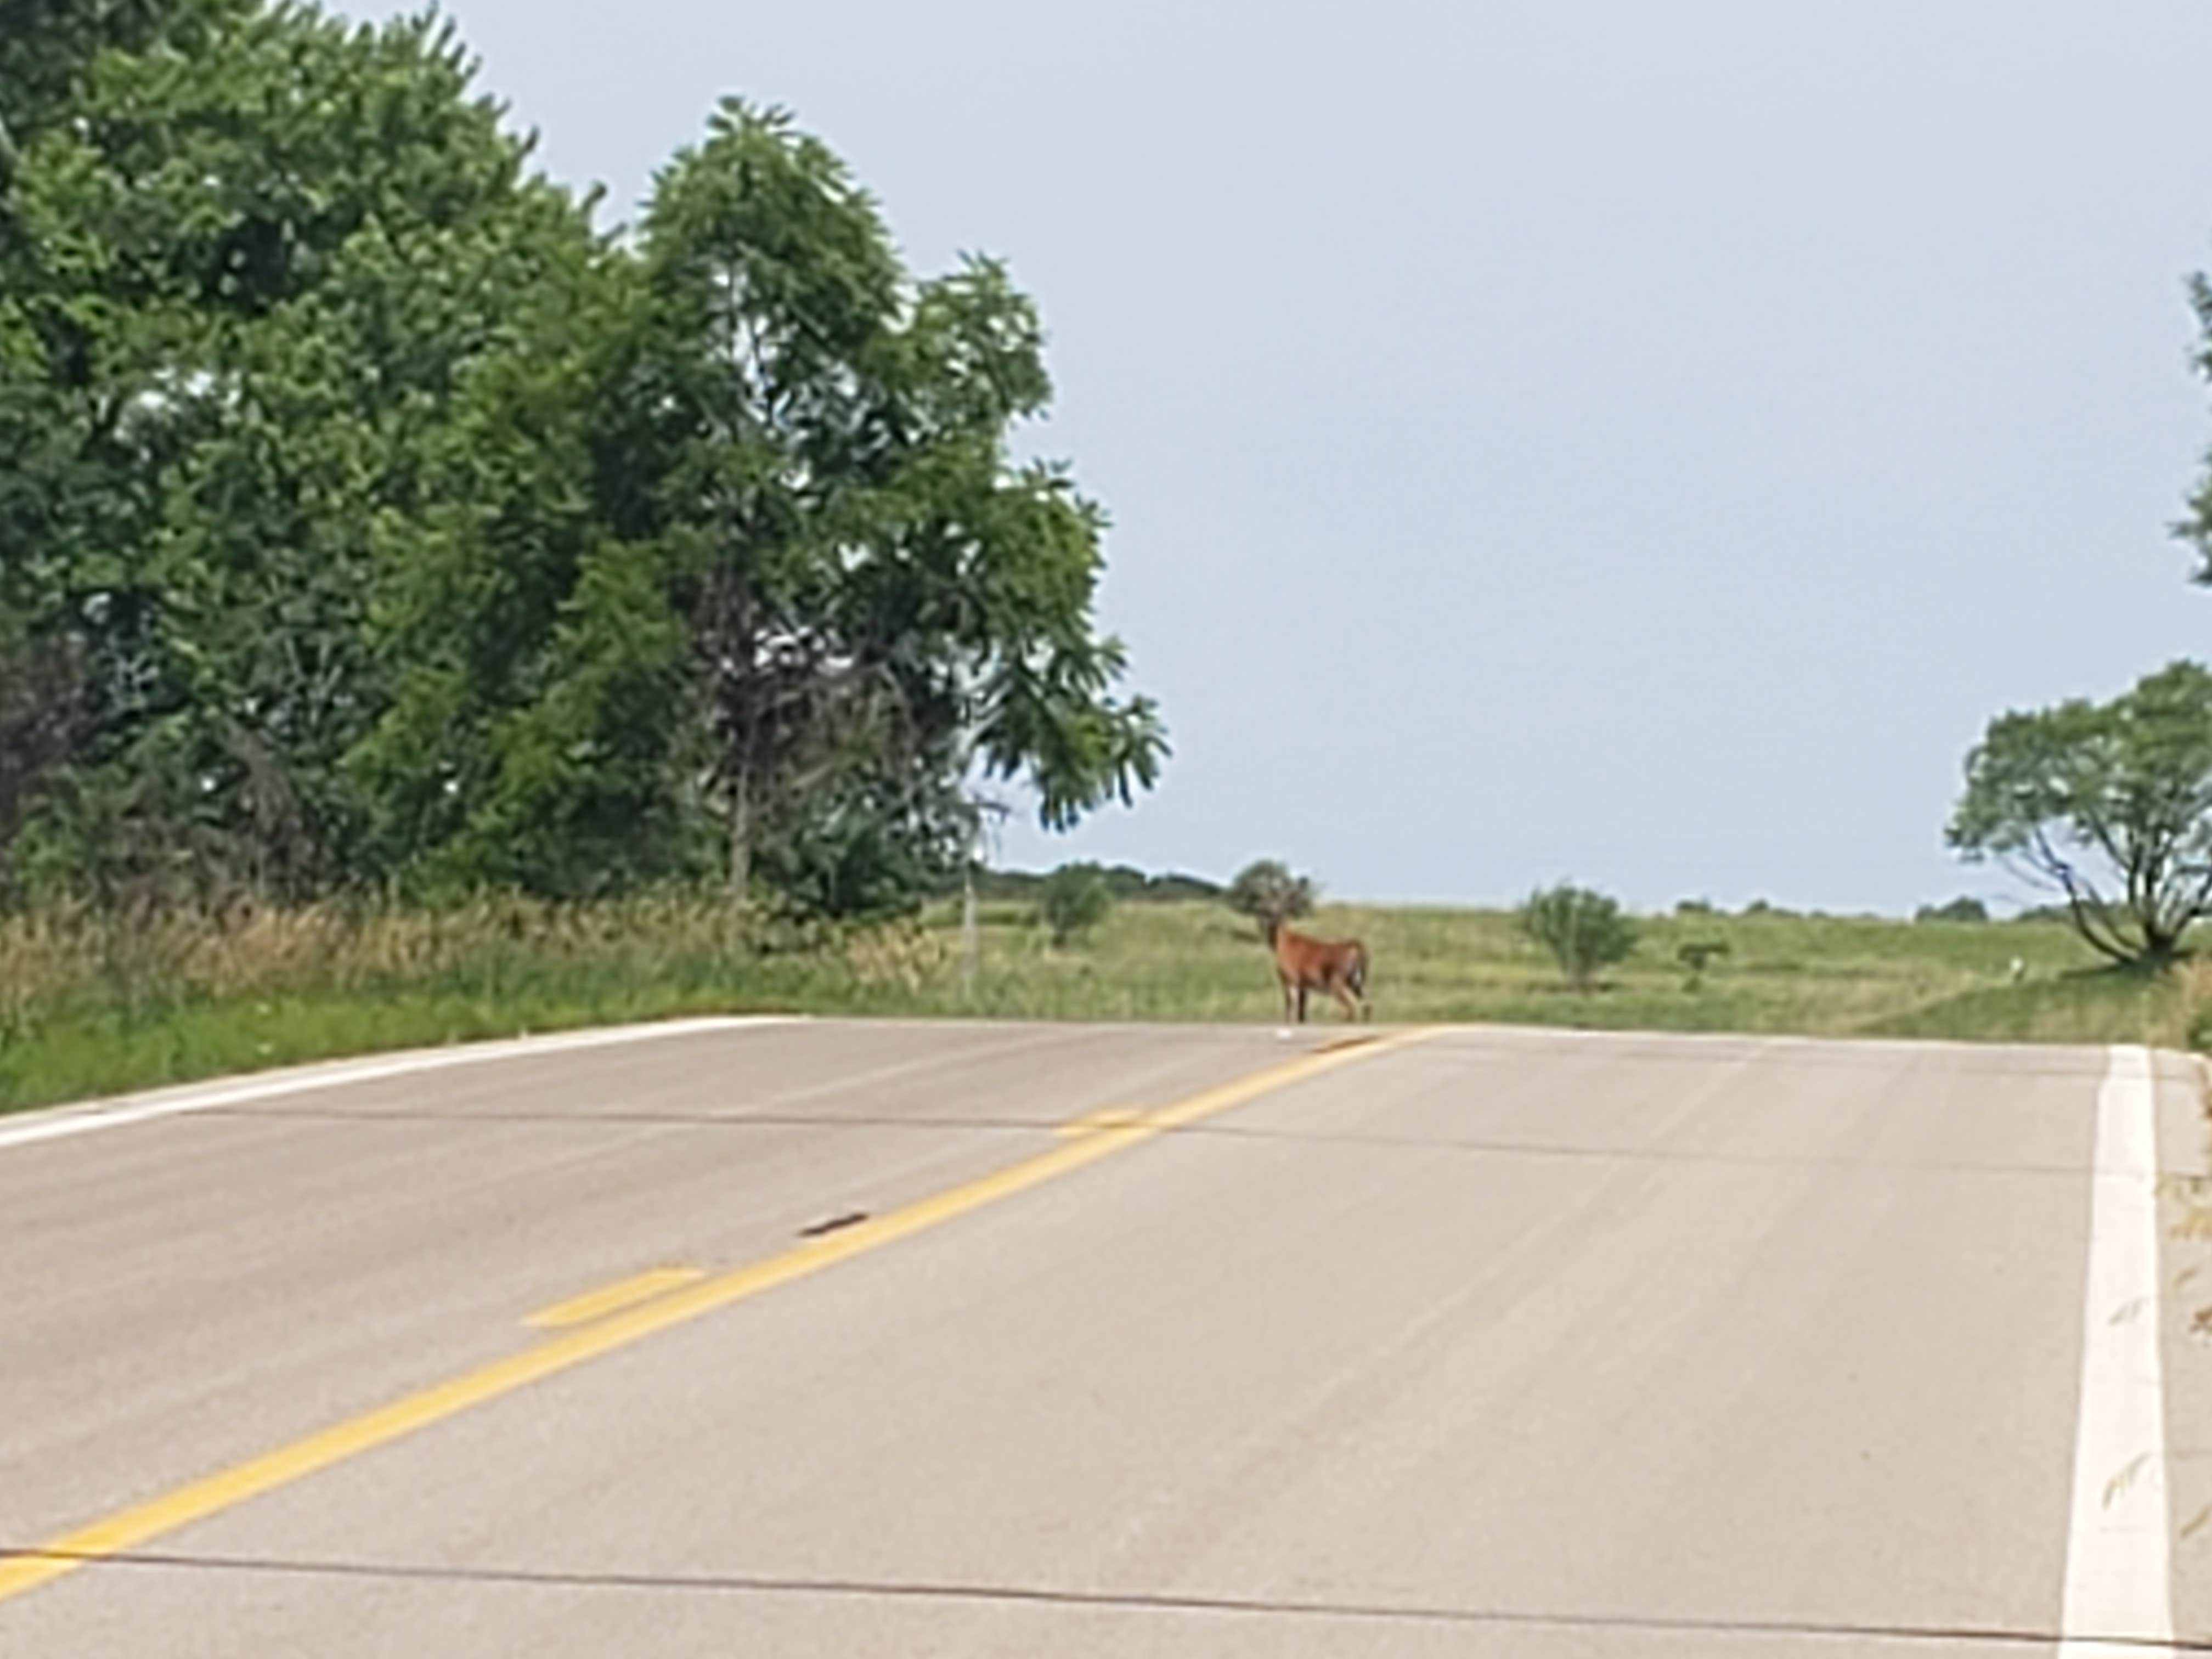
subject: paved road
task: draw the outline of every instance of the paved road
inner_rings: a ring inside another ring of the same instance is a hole
[[[2159,1202],[2117,1134],[2133,1111],[2172,1176],[2209,1169],[2193,1068],[2127,1052],[1423,1031],[1347,1048],[1330,1025],[1283,1041],[1267,1030],[801,1023],[717,1029],[306,1087],[39,1139],[0,1122],[0,1548],[61,1550],[0,1560],[0,1655],[77,1656],[1390,1656],[2020,1655],[2165,1598],[2182,1633],[2212,1632],[2212,1351],[2190,1332],[2212,1279],[2184,1181]]]

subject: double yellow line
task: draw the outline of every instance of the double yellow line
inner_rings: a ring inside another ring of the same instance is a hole
[[[29,1592],[90,1563],[120,1553],[539,1381],[692,1320],[933,1228],[1273,1091],[1435,1034],[1413,1030],[1340,1042],[1146,1114],[1079,1120],[1079,1138],[973,1182],[823,1236],[765,1261],[696,1283],[604,1318],[90,1524],[28,1552],[0,1554],[0,1601]],[[539,1317],[577,1313],[574,1304]]]

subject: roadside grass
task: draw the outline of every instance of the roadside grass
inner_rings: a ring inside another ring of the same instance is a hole
[[[678,896],[562,908],[496,898],[442,912],[266,911],[129,926],[80,911],[0,919],[0,1110],[357,1053],[717,1011],[1096,1020],[1275,1021],[1280,1007],[1267,954],[1251,923],[1215,903],[1123,903],[1080,945],[1054,949],[1025,905],[986,904],[973,994],[963,994],[957,910],[939,905],[915,923],[858,933],[741,922],[714,898]],[[1312,920],[1317,933],[1360,935],[1370,947],[1376,1018],[1385,1022],[1487,1022],[1595,1028],[2204,1046],[2212,1035],[2212,963],[2158,980],[2105,971],[2067,929],[2050,921],[1979,924],[1767,914],[1641,918],[1638,950],[1588,994],[1574,992],[1504,911],[1330,906]],[[1727,945],[1693,989],[1675,952],[1692,941]]]

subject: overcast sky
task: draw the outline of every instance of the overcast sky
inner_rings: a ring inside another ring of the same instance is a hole
[[[1005,860],[1035,866],[1079,855],[1226,875],[1255,855],[1282,855],[1345,897],[1497,901],[1570,875],[1652,907],[1686,896],[1885,910],[2006,883],[1955,864],[1941,843],[1963,755],[1995,711],[2118,689],[2178,654],[2212,655],[2212,599],[2167,532],[2212,433],[2183,281],[2212,261],[2212,8],[2200,0],[1850,0],[1265,4],[683,0],[452,0],[449,9],[555,174],[609,186],[610,219],[631,217],[653,170],[727,92],[787,106],[853,164],[924,273],[973,248],[1002,254],[1044,310],[1059,400],[1036,444],[1066,459],[1114,516],[1103,611],[1171,722],[1176,754],[1157,793],[1065,838],[1014,830]]]

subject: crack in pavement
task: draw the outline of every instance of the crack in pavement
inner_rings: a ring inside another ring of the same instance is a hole
[[[2055,1650],[2063,1640],[2087,1640],[2112,1651],[2212,1654],[2212,1638],[2063,1637],[2057,1631],[1996,1625],[1920,1625],[1747,1616],[1646,1614],[1151,1592],[1098,1590],[957,1581],[884,1580],[732,1573],[692,1574],[470,1566],[143,1552],[93,1554],[0,1546],[0,1559],[68,1560],[96,1571],[112,1567],[555,1589],[1026,1605],[1172,1614],[1708,1634],[1723,1637],[1784,1637],[1928,1646],[1966,1644]]]

